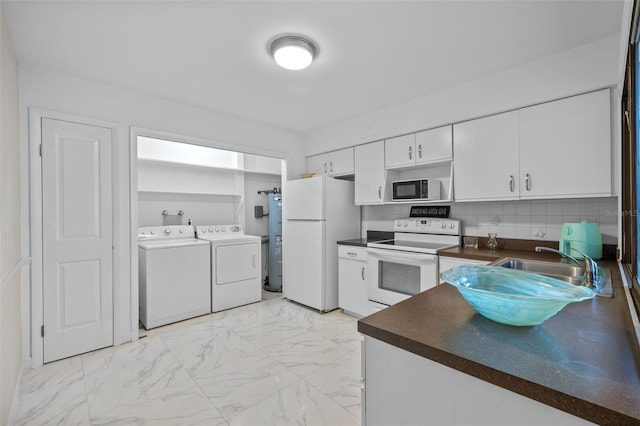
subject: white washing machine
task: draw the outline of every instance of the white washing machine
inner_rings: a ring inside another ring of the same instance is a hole
[[[232,225],[218,225],[196,226],[197,238],[211,242],[211,313],[243,305],[260,301],[262,296],[261,269],[261,237],[244,234],[242,226],[236,224]]]
[[[210,276],[211,248],[209,243],[195,238],[194,228],[190,226],[160,226],[156,227],[141,227],[138,231],[139,285],[139,319],[147,330],[152,328],[209,313],[211,312],[210,297],[211,293]]]

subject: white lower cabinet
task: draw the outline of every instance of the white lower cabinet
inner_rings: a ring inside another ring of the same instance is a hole
[[[346,313],[361,317],[368,315],[370,311],[369,302],[367,296],[367,253],[366,248],[346,245],[340,245],[338,248],[339,300],[339,307],[343,309]]]
[[[484,261],[467,259],[459,258],[455,258],[440,256],[439,259],[439,264],[438,275],[448,270],[458,266],[467,265],[486,265],[491,262]]]
[[[364,408],[363,421],[367,426],[382,425],[411,425],[418,424],[449,425],[474,425],[478,424],[505,425],[525,424],[538,425],[582,425],[591,423],[575,416],[457,370],[370,337],[366,335],[362,359],[364,365],[363,378],[365,389],[362,404]]]

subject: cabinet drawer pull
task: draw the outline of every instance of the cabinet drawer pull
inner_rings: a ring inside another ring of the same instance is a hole
[[[411,145],[408,149],[408,153],[410,161],[412,158],[412,148]]]
[[[527,191],[530,191],[531,189],[531,181],[530,174],[527,173],[525,176],[525,186]]]
[[[515,182],[514,177],[515,176],[511,175],[509,181],[509,186],[510,192],[514,192],[515,187],[514,184]]]
[[[380,185],[378,188],[378,196],[380,200],[382,197],[381,189],[382,189]]]
[[[330,172],[333,173],[334,169],[334,167],[333,162],[330,162]]]
[[[362,279],[364,282],[365,278],[365,267],[362,267],[361,272]]]
[[[351,257],[353,257],[357,256],[357,253],[351,252],[347,252],[347,255]]]
[[[327,164],[325,161],[323,165],[323,170],[326,175],[327,172]]]
[[[418,156],[421,160],[422,156],[422,147],[420,143],[418,146]]]

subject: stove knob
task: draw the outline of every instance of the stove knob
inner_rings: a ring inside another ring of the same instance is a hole
[[[204,228],[201,228],[199,232],[202,232],[200,233],[204,234],[208,231]]]
[[[213,228],[209,228],[208,230],[209,232],[213,232]],[[216,230],[217,232],[217,229]]]
[[[441,228],[445,229],[446,227],[446,223],[442,223],[441,226]]]
[[[181,233],[184,233],[184,230],[181,229],[180,228],[179,233],[183,234]]]
[[[233,226],[232,228],[231,226],[231,231],[234,232],[239,232],[239,227],[237,226]]]
[[[168,236],[170,235],[172,231],[170,230],[172,229],[165,229],[164,232],[165,235]]]
[[[222,227],[221,230],[222,232],[226,232],[226,228],[224,227]]]
[[[453,223],[452,222],[449,226],[450,229],[454,229],[455,228],[455,224]]]
[[[408,227],[408,223],[409,225],[408,221],[405,221],[404,223],[404,227]]]
[[[146,235],[146,232],[144,231],[141,232],[142,235]]]
[[[154,231],[150,231],[150,234],[153,235],[155,234]]]

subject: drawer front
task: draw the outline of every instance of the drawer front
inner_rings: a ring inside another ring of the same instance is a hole
[[[366,262],[367,260],[367,253],[366,248],[362,247],[351,246],[345,245],[338,245],[338,256],[341,258],[363,261]]]

